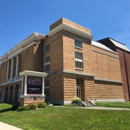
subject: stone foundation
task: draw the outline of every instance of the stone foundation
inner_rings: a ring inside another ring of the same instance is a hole
[[[37,104],[40,102],[45,102],[45,96],[21,96],[20,99],[20,106],[26,106],[30,104],[30,103]]]

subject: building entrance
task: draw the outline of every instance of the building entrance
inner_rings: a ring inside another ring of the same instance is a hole
[[[80,79],[76,79],[77,92],[77,97],[81,98],[81,83]]]

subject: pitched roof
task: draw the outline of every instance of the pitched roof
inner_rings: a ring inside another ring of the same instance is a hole
[[[126,44],[123,44],[113,39],[109,38],[109,39],[115,46],[127,51],[130,52],[130,50],[124,45]]]
[[[115,52],[106,46],[99,42],[93,41],[92,41],[91,45],[92,43],[92,45],[100,48],[108,51],[116,53],[117,52]]]

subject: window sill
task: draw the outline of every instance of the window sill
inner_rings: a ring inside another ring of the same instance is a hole
[[[82,50],[82,48],[75,46],[76,49],[78,49]]]
[[[81,68],[76,68],[76,70],[82,70],[83,72],[83,69]]]

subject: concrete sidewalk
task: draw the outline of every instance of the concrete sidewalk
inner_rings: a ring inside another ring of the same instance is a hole
[[[107,107],[101,107],[96,106],[92,107],[84,107],[87,109],[92,109],[105,110],[129,110],[130,112],[130,109],[128,108],[119,108]]]
[[[0,130],[23,130],[21,129],[8,124],[1,122],[0,123]]]

